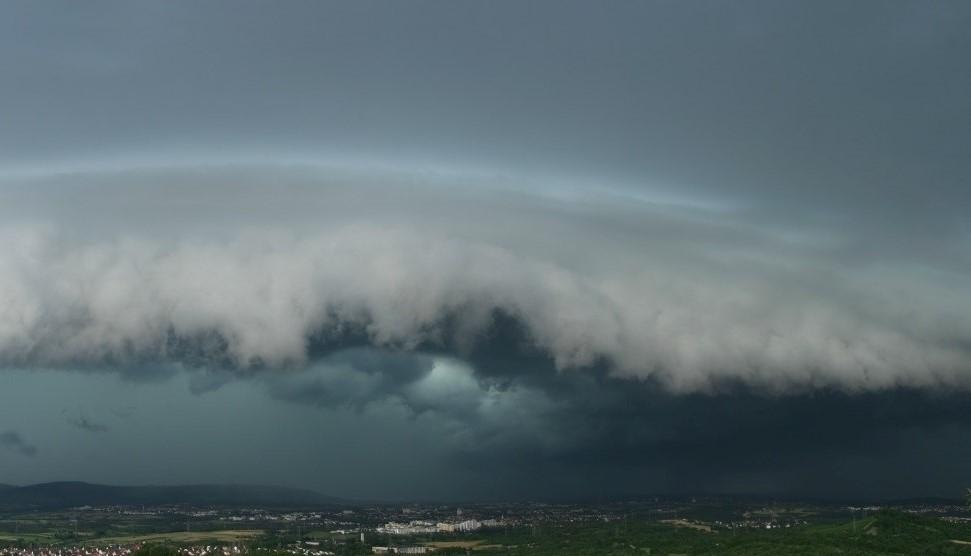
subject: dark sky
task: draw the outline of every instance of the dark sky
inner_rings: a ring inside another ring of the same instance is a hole
[[[971,480],[971,232],[971,6],[966,2],[773,2],[169,2],[3,3],[0,20],[0,477],[12,484],[71,479],[115,483],[251,482],[302,486],[345,497],[395,499],[558,498],[713,492],[850,497],[960,496]]]

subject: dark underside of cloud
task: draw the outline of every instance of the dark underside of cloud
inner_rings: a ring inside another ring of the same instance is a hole
[[[418,345],[414,350],[377,350],[355,342],[316,345],[315,357],[306,368],[284,372],[256,369],[243,378],[261,384],[271,398],[327,410],[346,407],[363,413],[389,407],[404,408],[419,428],[432,419],[444,433],[440,438],[453,466],[495,480],[500,488],[478,496],[506,498],[542,497],[566,499],[671,494],[727,493],[841,499],[881,499],[923,495],[957,496],[971,449],[963,439],[971,430],[971,392],[902,387],[852,392],[834,388],[808,388],[780,393],[730,379],[705,392],[674,393],[655,380],[612,376],[607,361],[563,371],[549,355],[535,349],[520,323],[500,313],[473,349],[458,351]],[[233,370],[209,370],[201,373],[199,394],[240,378]]]

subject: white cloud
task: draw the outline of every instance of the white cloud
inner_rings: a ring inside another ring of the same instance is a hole
[[[238,172],[208,172],[94,177],[94,187],[57,186],[42,194],[7,188],[4,213],[14,216],[0,234],[0,358],[6,365],[41,366],[113,365],[161,360],[219,361],[236,367],[305,365],[310,342],[359,326],[373,345],[409,349],[438,342],[458,349],[476,344],[497,308],[521,320],[534,343],[566,371],[607,358],[618,376],[654,377],[679,392],[706,389],[724,378],[779,390],[834,385],[851,389],[968,384],[971,377],[971,288],[912,259],[879,260],[877,264],[848,264],[800,230],[798,243],[730,214],[594,199],[551,200],[508,192],[450,190],[439,185],[389,182],[387,176],[349,183],[297,175],[291,185],[268,188],[259,185],[272,171],[236,181]],[[162,185],[168,177],[179,179],[174,191]],[[830,229],[818,235],[838,243]],[[64,196],[79,201],[65,208]]]

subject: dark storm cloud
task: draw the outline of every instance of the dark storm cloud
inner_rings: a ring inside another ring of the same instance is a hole
[[[831,389],[779,395],[760,391],[740,383],[726,383],[716,392],[677,395],[654,382],[611,377],[603,366],[560,372],[550,358],[517,355],[521,339],[515,328],[495,331],[486,356],[464,362],[425,355],[354,350],[336,357],[351,362],[365,353],[374,362],[386,361],[366,370],[327,362],[303,371],[268,376],[265,385],[273,398],[325,408],[352,404],[365,411],[387,406],[403,406],[413,413],[416,427],[429,427],[421,416],[434,420],[439,442],[447,447],[453,466],[496,478],[516,488],[491,494],[499,497],[621,495],[694,492],[777,493],[819,497],[897,497],[926,494],[957,496],[963,472],[959,463],[970,453],[961,436],[971,430],[971,395],[905,388],[853,394]],[[391,372],[409,358],[432,369],[405,377],[373,379],[372,372]],[[397,382],[395,388],[381,389],[360,387],[389,380]],[[576,477],[590,477],[587,486],[577,486]],[[573,478],[555,487],[558,476]],[[926,473],[912,474],[914,466],[924,468]]]
[[[20,454],[25,456],[32,457],[36,455],[38,451],[36,447],[23,438],[18,432],[11,431],[0,432],[0,447]]]
[[[953,431],[969,431],[968,394],[946,394],[906,389],[874,393],[850,394],[825,390],[801,395],[766,395],[743,386],[715,394],[675,396],[654,385],[601,377],[556,375],[554,409],[541,417],[542,426],[533,433],[544,442],[518,442],[479,451],[473,444],[458,450],[460,465],[487,467],[507,458],[536,473],[554,471],[616,473],[619,481],[601,487],[621,491],[624,484],[644,492],[783,492],[836,497],[843,493],[892,496],[931,491],[948,495],[962,477],[945,462],[963,459],[968,447]],[[858,460],[867,461],[873,477],[859,477],[860,468],[844,477],[835,471]],[[935,471],[936,477],[913,476],[911,469],[916,464]],[[638,471],[656,474],[654,480],[630,481]],[[874,477],[893,477],[894,485],[878,484]]]
[[[489,414],[485,412],[463,414],[468,431],[453,444],[456,465],[491,470],[502,468],[501,462],[514,461],[519,480],[559,474],[597,478],[586,495],[704,492],[769,493],[829,497],[898,497],[931,493],[949,497],[958,496],[963,475],[960,463],[971,453],[962,436],[971,430],[971,395],[965,392],[900,388],[869,392],[849,392],[827,388],[773,394],[730,378],[710,392],[673,394],[655,381],[611,377],[605,364],[568,372],[558,371],[553,361],[529,349],[518,324],[501,319],[483,348],[470,356],[468,363],[478,370],[482,406],[505,395],[516,400],[517,412]],[[936,470],[929,474],[914,474],[915,468]]]

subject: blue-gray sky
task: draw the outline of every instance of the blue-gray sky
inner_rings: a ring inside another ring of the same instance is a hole
[[[297,2],[261,2],[7,2],[0,12],[0,475],[17,484],[70,478],[115,483],[279,482],[347,497],[390,498],[560,497],[702,491],[869,496],[959,495],[966,478],[971,376],[971,156],[971,7],[965,2]]]

